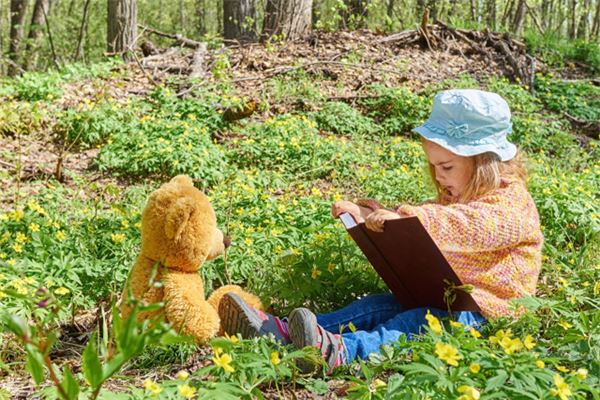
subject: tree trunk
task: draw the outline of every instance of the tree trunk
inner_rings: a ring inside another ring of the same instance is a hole
[[[470,2],[471,14],[471,18],[473,22],[477,22],[477,18],[478,0],[471,0]]]
[[[577,2],[576,0],[572,0],[571,3],[571,12],[569,20],[569,36],[572,40],[576,38],[577,29],[576,22],[576,14]]]
[[[506,28],[510,22],[513,11],[514,4],[514,0],[509,0],[506,4],[504,12],[501,21],[501,27]]]
[[[224,39],[236,39],[242,41],[252,41],[256,40],[256,10],[254,0],[223,0],[223,13],[224,19],[223,23],[224,27]]]
[[[425,10],[426,4],[426,0],[417,0],[416,3],[416,12],[417,18],[421,18]]]
[[[263,34],[263,39],[275,35],[282,35],[288,40],[293,40],[308,36],[311,31],[311,16],[312,0],[266,0]]]
[[[512,32],[516,35],[520,35],[522,31],[524,19],[526,11],[526,7],[525,0],[519,0],[513,21],[512,22]]]
[[[595,16],[593,25],[592,32],[593,37],[597,40],[600,39],[600,0],[597,0]]]
[[[137,5],[136,0],[108,0],[108,21],[107,38],[108,44],[107,49],[109,53],[120,53],[127,62],[130,58],[129,52],[134,50],[133,48],[137,35]]]
[[[488,0],[487,3],[487,19],[486,17],[487,26],[492,30],[496,30],[496,0]]]
[[[344,0],[346,8],[342,13],[342,19],[344,28],[348,29],[357,28],[361,28],[365,27],[368,15],[368,5],[371,0]]]
[[[32,16],[25,52],[26,56],[22,66],[26,70],[34,69],[37,63],[38,55],[39,52],[34,50],[35,45],[40,36],[42,35],[46,21],[45,15],[49,14],[50,0],[36,0]]]
[[[77,44],[73,59],[76,63],[80,56],[81,52],[81,48],[84,42],[87,31],[87,20],[90,0],[85,0],[83,11],[82,19],[79,32]]]
[[[206,18],[206,0],[197,0],[196,7],[197,12],[198,22],[197,26],[199,35],[204,35],[207,33]]]
[[[27,0],[11,0],[10,5],[10,35],[9,52],[8,57],[11,62],[8,68],[8,76],[14,76],[19,72],[20,58],[20,45],[23,35],[23,27],[27,6]]]
[[[589,27],[589,20],[591,13],[590,0],[585,0],[583,6],[583,10],[582,10],[577,33],[578,38],[585,39],[587,38]]]
[[[386,14],[389,19],[392,19],[393,17],[393,12],[395,0],[388,0]]]

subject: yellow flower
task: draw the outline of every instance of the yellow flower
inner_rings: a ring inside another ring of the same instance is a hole
[[[162,388],[155,382],[149,379],[144,380],[144,385],[145,389],[151,393],[152,397],[155,397],[162,392]]]
[[[66,237],[64,231],[60,230],[56,232],[55,237],[60,241],[64,241]]]
[[[593,289],[594,296],[598,296],[600,293],[600,281],[599,281],[595,283]]]
[[[545,362],[541,360],[537,360],[535,363],[536,367],[541,369],[545,368]]]
[[[228,354],[219,355],[217,354],[217,350],[215,348],[215,356],[212,357],[212,361],[218,366],[222,368],[225,372],[234,372],[234,369],[230,364],[232,360],[231,356]]]
[[[281,361],[279,357],[279,353],[277,351],[273,351],[272,353],[271,351],[270,357],[271,363],[274,365],[278,365]]]
[[[555,388],[550,390],[551,394],[558,397],[562,400],[567,400],[572,394],[569,386],[559,374],[554,374],[554,380]]]
[[[314,265],[311,274],[312,279],[316,279],[320,274],[321,276],[321,271],[315,266]]]
[[[17,261],[14,258],[9,260],[6,262],[11,266],[15,266]]]
[[[457,387],[458,392],[463,394],[457,399],[460,400],[476,400],[480,399],[480,392],[475,388],[470,386],[464,385]]]
[[[570,370],[567,368],[563,366],[559,365],[557,365],[556,368],[558,371],[565,373],[568,373]]]
[[[425,317],[427,319],[429,327],[434,333],[438,334],[438,335],[442,333],[442,327],[440,322],[438,318],[431,314],[430,315],[429,309]]]
[[[509,338],[513,335],[510,329],[505,330],[498,330],[495,335],[489,337],[489,339],[490,343],[495,344],[499,344],[502,339],[506,338],[511,339]]]
[[[181,380],[185,380],[189,377],[189,373],[183,369],[176,374],[177,379]]]
[[[17,209],[12,212],[12,216],[13,220],[18,222],[19,221],[24,217],[24,213],[22,209]]]
[[[17,232],[16,235],[15,241],[18,243],[23,243],[27,241],[27,236],[21,232]]]
[[[225,337],[234,344],[239,342],[239,339],[237,335],[233,335],[229,336],[225,331]]]
[[[71,291],[67,288],[62,286],[54,290],[54,293],[58,295],[65,295],[69,293]]]
[[[536,343],[531,335],[527,335],[523,341],[523,345],[529,350],[530,350],[535,347]]]
[[[125,240],[125,236],[122,234],[111,234],[111,238],[113,242],[118,243],[120,243],[124,241]]]
[[[450,344],[446,344],[441,342],[437,342],[435,348],[435,352],[438,358],[450,365],[454,366],[458,366],[458,362],[462,357],[458,352],[456,348]]]
[[[378,378],[373,381],[373,387],[376,389],[382,388],[387,386],[387,383]]]
[[[9,219],[8,215],[4,213],[0,213],[0,221],[7,221]]]
[[[194,388],[186,384],[182,385],[178,386],[179,392],[183,397],[190,399],[195,397],[196,393],[196,388]]]
[[[463,328],[463,324],[459,323],[461,322],[455,321],[450,321],[450,323],[451,327],[460,329]]]
[[[475,374],[478,373],[481,369],[481,368],[480,364],[476,363],[471,363],[469,367],[470,371]]]
[[[584,368],[579,368],[575,373],[575,374],[579,379],[584,380],[586,379],[588,374],[588,370]]]
[[[474,338],[480,338],[482,336],[481,333],[473,328],[471,328],[470,327],[469,332]]]
[[[499,342],[500,346],[504,349],[505,353],[509,355],[515,352],[519,351],[523,348],[523,344],[520,339],[516,338],[512,339],[505,337]]]
[[[557,324],[560,326],[565,330],[566,330],[570,329],[573,325],[567,322],[567,321],[562,320]]]
[[[33,232],[39,232],[39,225],[35,223],[32,223],[29,225],[29,229]]]
[[[127,229],[129,226],[129,221],[127,220],[123,220],[122,219],[121,224],[122,229]]]
[[[22,245],[17,243],[15,243],[12,247],[15,252],[17,253],[21,253],[23,249],[22,250]]]

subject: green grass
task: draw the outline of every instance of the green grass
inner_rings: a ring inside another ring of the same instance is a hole
[[[447,323],[441,331],[430,330],[417,341],[396,343],[368,361],[340,369],[332,376],[300,377],[294,370],[294,359],[311,356],[310,351],[297,352],[264,339],[250,341],[222,338],[210,342],[217,355],[203,356],[207,366],[178,381],[172,374],[129,390],[135,398],[147,397],[160,388],[162,395],[177,396],[183,385],[190,385],[202,396],[257,397],[264,391],[280,394],[296,385],[319,395],[327,392],[327,381],[340,378],[350,384],[349,398],[415,398],[454,399],[466,394],[462,385],[477,388],[484,398],[554,398],[560,384],[557,374],[567,383],[575,399],[597,398],[600,372],[600,259],[600,155],[598,141],[591,140],[585,148],[578,144],[560,111],[568,108],[576,117],[593,121],[598,115],[598,90],[585,82],[571,86],[551,77],[538,77],[533,95],[520,86],[496,77],[480,83],[469,77],[436,84],[417,93],[405,88],[370,87],[378,97],[360,102],[355,106],[323,101],[316,83],[299,73],[299,81],[274,80],[268,89],[272,99],[290,101],[306,95],[319,111],[290,113],[228,125],[222,122],[216,103],[226,107],[243,101],[227,83],[203,90],[197,100],[181,100],[166,88],[158,88],[149,95],[121,105],[105,100],[83,103],[80,108],[55,114],[53,130],[78,148],[99,147],[94,164],[107,178],[126,178],[127,187],[90,183],[85,174],[67,186],[52,181],[36,193],[0,213],[0,299],[4,311],[36,322],[54,311],[35,305],[49,292],[59,307],[53,317],[45,321],[42,332],[55,332],[78,311],[91,309],[100,302],[117,298],[139,248],[139,217],[147,195],[161,183],[179,172],[191,175],[212,201],[221,227],[234,239],[227,257],[208,262],[201,269],[207,293],[227,282],[240,283],[258,295],[281,315],[302,304],[320,312],[331,311],[361,295],[385,289],[358,249],[330,215],[330,204],[337,199],[370,196],[392,205],[401,202],[417,203],[432,196],[420,143],[409,131],[426,117],[435,91],[447,87],[479,87],[498,92],[507,99],[513,112],[514,131],[510,137],[526,152],[531,174],[528,185],[538,208],[545,237],[544,264],[537,297],[521,300],[530,310],[517,321],[502,319],[490,322],[478,338]],[[184,364],[193,356],[193,345],[166,343],[152,345],[125,367],[145,373],[168,371],[173,363]],[[56,77],[40,75],[40,93],[7,106],[25,110],[47,109],[56,106],[47,95]],[[5,335],[0,347],[5,372],[24,373],[26,356],[15,356],[7,363],[10,348],[18,345]],[[439,342],[458,349],[458,366],[453,366],[435,350]],[[34,112],[38,130],[50,123],[47,114]],[[85,392],[86,375],[75,375]],[[13,128],[25,134],[32,124]],[[214,140],[216,131],[226,138],[222,143]],[[5,320],[0,331],[12,330]]]

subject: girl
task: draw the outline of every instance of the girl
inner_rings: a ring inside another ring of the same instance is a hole
[[[476,90],[448,90],[435,95],[431,114],[426,122],[413,130],[421,135],[423,148],[428,160],[430,173],[437,190],[437,199],[419,206],[399,205],[393,211],[379,208],[376,202],[336,202],[331,209],[335,218],[345,211],[374,231],[385,230],[385,221],[410,216],[417,216],[436,243],[463,283],[475,287],[471,293],[482,312],[454,312],[457,321],[468,327],[476,328],[490,318],[515,314],[508,305],[511,299],[534,294],[541,265],[542,236],[536,207],[525,185],[526,173],[515,146],[507,140],[507,134],[511,132],[510,111],[506,102],[498,94]],[[332,313],[316,315],[306,308],[294,309],[287,320],[254,310],[235,295],[227,296],[221,303],[220,311],[226,333],[240,332],[245,338],[269,333],[285,343],[291,342],[298,347],[315,346],[320,349],[330,368],[361,358],[366,358],[370,352],[378,352],[381,345],[397,341],[401,335],[418,334],[431,317],[448,317],[448,311],[432,308],[406,309],[390,294],[368,296]],[[340,331],[340,327],[347,327],[351,321],[355,327],[355,332]]]

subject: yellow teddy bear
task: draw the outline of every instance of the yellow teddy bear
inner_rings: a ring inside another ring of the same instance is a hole
[[[182,334],[192,336],[200,343],[204,342],[217,334],[220,329],[220,321],[217,311],[220,300],[225,293],[230,292],[238,294],[249,304],[262,310],[260,300],[255,296],[245,292],[238,286],[228,285],[220,288],[212,293],[208,300],[205,299],[203,283],[198,271],[202,263],[221,255],[228,244],[228,240],[217,227],[215,213],[207,197],[193,186],[192,180],[187,176],[180,174],[151,194],[142,215],[141,227],[142,235],[141,251],[129,275],[121,300],[121,316],[126,319],[133,309],[129,300],[129,293],[144,304],[154,304],[164,301],[164,307],[156,311],[140,313],[139,319],[147,319],[155,317],[159,313],[164,312],[167,320]]]

